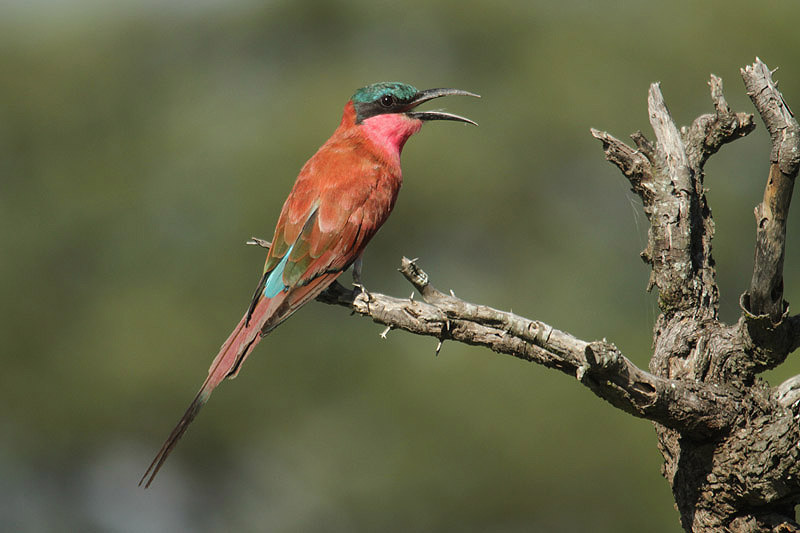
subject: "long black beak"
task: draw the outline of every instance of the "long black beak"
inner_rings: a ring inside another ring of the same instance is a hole
[[[472,124],[477,126],[477,123],[467,118],[457,115],[440,111],[424,111],[420,112],[410,111],[419,105],[430,100],[444,96],[453,95],[457,95],[470,96],[480,98],[479,95],[466,91],[458,89],[446,88],[438,88],[434,89],[430,89],[418,92],[408,105],[406,115],[410,117],[425,121],[432,120],[445,120],[458,121]]]

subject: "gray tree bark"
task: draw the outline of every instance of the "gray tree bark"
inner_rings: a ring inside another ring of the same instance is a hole
[[[800,496],[800,375],[772,389],[757,374],[780,364],[800,345],[800,315],[788,316],[788,305],[783,299],[783,265],[787,217],[794,180],[800,163],[800,141],[798,125],[773,81],[771,71],[759,59],[740,71],[748,93],[771,136],[772,148],[763,201],[756,207],[756,234],[754,269],[750,287],[740,298],[741,316],[736,324],[723,324],[718,317],[719,294],[711,250],[714,224],[703,184],[705,162],[724,145],[750,133],[756,127],[751,114],[732,112],[723,95],[721,79],[712,75],[709,83],[715,112],[698,117],[689,127],[676,128],[657,83],[650,86],[648,102],[650,122],[656,137],[652,143],[640,131],[632,135],[635,149],[605,132],[591,130],[592,135],[601,141],[607,160],[618,166],[640,198],[649,221],[648,244],[640,256],[651,268],[649,288],[658,290],[660,313],[654,328],[654,348],[648,371],[638,368],[608,341],[585,341],[538,321],[468,302],[436,290],[414,260],[403,259],[400,270],[424,300],[401,299],[372,292],[350,291],[337,284],[318,298],[326,303],[342,305],[357,313],[393,329],[485,347],[567,373],[617,409],[653,421],[664,460],[663,474],[670,484],[684,530],[698,532],[800,531],[794,512]]]

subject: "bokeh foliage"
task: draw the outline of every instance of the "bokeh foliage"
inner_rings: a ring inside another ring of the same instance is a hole
[[[651,425],[616,411],[565,376],[481,350],[447,343],[435,359],[435,341],[394,332],[381,341],[378,326],[321,304],[311,304],[259,346],[236,382],[223,384],[148,492],[135,488],[139,476],[204,377],[209,361],[245,308],[262,266],[263,252],[242,245],[251,234],[267,238],[297,170],[337,125],[343,104],[356,87],[379,80],[403,80],[419,87],[452,86],[480,92],[482,101],[452,98],[440,105],[479,121],[480,128],[434,123],[409,142],[404,157],[405,184],[395,213],[367,251],[364,279],[371,290],[405,296],[411,289],[394,271],[401,255],[418,256],[438,286],[466,298],[541,319],[586,339],[607,337],[642,367],[647,364],[655,302],[644,290],[648,272],[637,256],[646,241],[646,220],[623,178],[606,162],[587,128],[603,128],[621,137],[639,128],[649,134],[645,102],[648,83],[659,80],[677,123],[712,109],[705,84],[711,71],[723,77],[732,108],[750,110],[737,70],[758,55],[773,68],[790,105],[800,108],[800,6],[795,2],[535,2],[406,1],[134,2],[0,2],[0,337],[3,341],[0,405],[0,520],[4,530],[163,531],[679,531]],[[707,166],[724,319],[736,320],[738,296],[748,284],[754,234],[752,208],[760,198],[767,170],[768,142],[761,124],[753,135],[722,150]],[[787,300],[800,299],[798,215],[790,219],[786,273]],[[793,360],[766,378],[777,381],[800,370]]]

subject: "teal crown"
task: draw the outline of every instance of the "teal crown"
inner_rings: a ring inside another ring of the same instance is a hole
[[[396,97],[400,101],[407,101],[413,98],[418,92],[416,88],[408,84],[397,82],[379,82],[359,89],[353,94],[352,101],[355,103],[364,103],[373,102],[385,95],[391,95]]]

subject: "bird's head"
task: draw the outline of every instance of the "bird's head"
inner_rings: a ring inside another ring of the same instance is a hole
[[[433,99],[450,95],[461,95],[479,97],[479,95],[459,89],[441,88],[420,91],[410,85],[397,82],[380,82],[362,88],[356,91],[352,98],[356,113],[356,122],[361,123],[370,118],[382,115],[404,115],[410,118],[423,121],[434,120],[447,120],[464,122],[477,125],[474,121],[464,117],[439,111],[418,112],[413,110],[419,105]]]
[[[397,82],[380,82],[358,89],[351,99],[355,112],[355,123],[362,126],[369,137],[387,151],[398,156],[406,140],[420,129],[424,121],[445,120],[462,122],[477,125],[474,121],[461,116],[440,111],[415,111],[416,106],[433,99],[450,95],[461,95],[479,97],[479,95],[459,89],[439,88],[420,91],[410,85]]]

